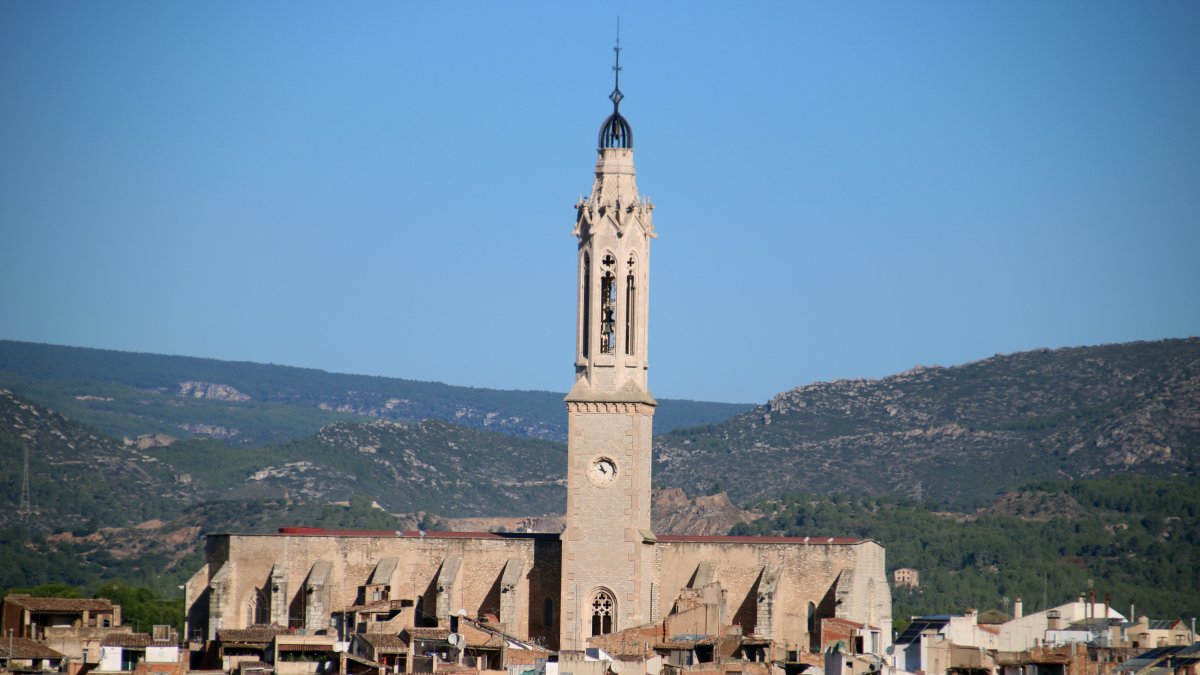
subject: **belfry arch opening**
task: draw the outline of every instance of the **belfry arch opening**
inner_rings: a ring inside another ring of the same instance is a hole
[[[603,272],[601,279],[601,313],[600,350],[602,354],[611,354],[615,352],[616,332],[617,279],[615,274],[616,258],[610,253],[606,253],[601,261]]]

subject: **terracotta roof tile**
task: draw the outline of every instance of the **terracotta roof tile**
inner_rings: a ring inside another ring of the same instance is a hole
[[[445,628],[427,627],[413,627],[411,628],[406,628],[404,632],[408,633],[412,638],[428,640],[447,640],[451,631]]]
[[[556,533],[516,533],[437,531],[429,531],[421,532],[417,530],[402,531],[380,530],[348,530],[295,526],[278,528],[277,534],[264,536],[326,536],[349,537],[400,538],[461,539],[552,539],[557,540],[560,536]]]
[[[399,636],[391,633],[366,633],[357,635],[359,638],[372,646],[376,653],[407,653],[407,646]]]
[[[25,638],[19,638],[13,637],[11,641],[12,649],[12,658],[21,659],[27,658],[34,659],[64,659],[64,655],[38,642]],[[9,658],[9,639],[4,639],[0,644],[0,656]]]
[[[665,642],[658,643],[654,645],[654,649],[674,650],[685,649],[691,649],[700,645],[712,645],[718,643],[718,638],[714,636],[689,635],[673,638]]]
[[[35,597],[26,595],[10,595],[4,598],[5,603],[12,604],[33,611],[69,612],[84,611],[112,611],[114,607],[109,599]]]
[[[217,634],[218,642],[229,643],[267,644],[271,642],[276,635],[286,634],[289,630],[279,626],[258,625],[243,629],[218,629]]]
[[[150,634],[146,633],[110,633],[102,640],[102,646],[108,646],[128,648],[144,648],[149,646],[153,643]]]
[[[382,600],[359,605],[352,605],[342,610],[344,612],[373,611],[379,612],[390,611],[401,611],[406,605],[406,600]]]

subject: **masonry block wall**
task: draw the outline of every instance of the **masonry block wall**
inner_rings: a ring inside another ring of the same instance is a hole
[[[664,600],[670,598],[669,606],[689,582],[702,562],[715,564],[714,580],[726,591],[731,614],[745,622],[751,615],[756,623],[767,623],[758,613],[757,585],[764,570],[778,569],[769,621],[773,639],[782,647],[808,647],[813,639],[808,630],[808,610],[811,602],[816,614],[816,622],[825,617],[843,617],[866,621],[869,616],[875,615],[886,636],[890,635],[891,601],[883,565],[884,549],[875,542],[825,543],[826,539],[814,539],[809,543],[794,539],[739,537],[715,538],[721,541],[688,540],[686,536],[662,536],[660,540]],[[837,593],[844,576],[855,576],[845,609],[837,604]],[[745,602],[755,606],[754,613],[738,612]],[[756,625],[742,625],[746,632],[755,631]]]
[[[415,600],[435,588],[445,560],[457,558],[466,572],[457,576],[457,587],[448,598],[460,603],[471,616],[500,613],[500,588],[505,565],[518,560],[523,571],[509,592],[515,595],[509,629],[518,636],[546,639],[539,605],[535,631],[530,632],[531,578],[535,581],[538,601],[560,586],[552,568],[533,571],[536,548],[545,535],[475,535],[386,537],[372,532],[374,536],[332,535],[210,535],[208,543],[210,559],[189,581],[185,590],[190,628],[200,628],[211,640],[217,628],[246,628],[250,604],[284,574],[291,579],[307,579],[314,568],[329,567],[320,591],[324,623],[313,617],[289,616],[290,623],[304,623],[307,631],[318,632],[328,626],[328,614],[354,605],[361,585],[366,584],[380,558],[395,558],[399,561],[392,579],[391,598]],[[291,584],[293,596],[287,599],[288,607],[317,609],[300,596],[310,584]],[[422,602],[425,613],[435,614],[436,603]],[[554,550],[558,541],[542,542]],[[447,608],[451,614],[461,608]],[[546,550],[538,558],[546,559]]]
[[[600,590],[611,592],[616,604],[612,630],[620,630],[647,623],[651,618],[653,570],[653,554],[643,549],[650,532],[651,421],[654,406],[639,403],[573,402],[569,404],[569,425],[567,526],[563,533],[562,622],[561,645],[568,649],[580,649],[592,632],[592,601]],[[608,482],[589,479],[598,461],[614,461],[617,474]]]

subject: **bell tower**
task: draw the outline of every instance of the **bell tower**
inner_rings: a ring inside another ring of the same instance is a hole
[[[574,234],[578,239],[578,297],[575,383],[566,399],[568,417],[567,511],[562,540],[560,649],[584,650],[588,638],[657,620],[657,567],[650,521],[652,419],[656,404],[647,386],[647,330],[650,240],[656,236],[652,223],[653,205],[638,194],[634,170],[632,128],[618,110],[623,97],[619,87],[619,37],[616,46],[615,85],[610,97],[614,110],[600,128],[594,183],[590,195],[578,203]]]

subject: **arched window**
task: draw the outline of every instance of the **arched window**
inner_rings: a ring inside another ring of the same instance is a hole
[[[614,629],[615,603],[613,596],[609,591],[600,588],[593,597],[592,606],[592,636],[612,633]]]
[[[554,615],[554,603],[552,598],[548,597],[544,600],[543,607],[543,625],[546,627],[553,627],[555,618]]]
[[[584,253],[582,264],[582,325],[581,329],[582,349],[582,354],[585,358],[589,356],[590,348],[590,290],[591,286],[590,281],[590,258],[588,254]]]
[[[636,260],[632,254],[627,263],[627,274],[625,292],[625,354],[633,356],[636,351],[636,298],[635,265]]]
[[[268,623],[267,616],[269,605],[264,589],[259,588],[255,588],[254,592],[250,599],[247,609],[247,625],[251,625]]]

